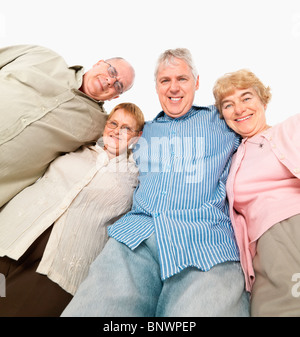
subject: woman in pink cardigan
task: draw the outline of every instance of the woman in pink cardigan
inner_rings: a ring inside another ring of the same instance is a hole
[[[214,87],[214,93],[216,104],[222,117],[232,129],[242,137],[241,144],[233,158],[230,172],[227,183],[227,192],[230,205],[230,213],[240,251],[241,262],[245,276],[247,289],[251,294],[251,316],[300,316],[300,183],[300,113],[277,125],[270,127],[266,121],[266,109],[271,97],[270,88],[264,86],[260,80],[251,72],[246,70],[240,70],[226,75],[218,79]]]

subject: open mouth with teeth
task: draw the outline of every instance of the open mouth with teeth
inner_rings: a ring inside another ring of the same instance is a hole
[[[246,116],[242,118],[236,119],[234,120],[238,122],[242,122],[246,120],[247,120],[253,116],[252,114],[247,116]]]
[[[176,102],[175,103],[180,101],[182,98],[183,97],[169,97],[169,98],[172,102]]]

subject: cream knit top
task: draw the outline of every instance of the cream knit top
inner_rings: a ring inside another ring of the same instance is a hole
[[[137,176],[138,172],[132,157],[125,154],[110,160],[104,150],[99,145],[83,147],[78,150],[59,157],[51,164],[42,178],[19,193],[0,210],[0,256],[7,256],[14,259],[19,259],[26,250],[49,226],[54,225],[42,259],[36,272],[43,273],[71,294],[75,294],[79,285],[86,276],[91,263],[103,248],[108,239],[106,228],[131,208],[133,192],[138,182]]]

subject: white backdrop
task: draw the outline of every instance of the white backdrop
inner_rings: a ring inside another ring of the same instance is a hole
[[[81,0],[1,0],[0,15],[0,46],[25,43],[43,45],[51,48],[63,56],[69,65],[81,64],[87,70],[100,59],[116,56],[126,57],[136,69],[136,80],[133,88],[119,98],[105,103],[108,113],[114,105],[126,101],[134,102],[142,108],[147,119],[151,119],[161,110],[156,93],[153,73],[156,61],[160,53],[169,48],[187,47],[192,53],[200,75],[200,87],[195,98],[195,104],[202,105],[213,104],[212,86],[217,78],[227,72],[247,68],[255,72],[264,82],[272,88],[273,98],[268,108],[267,117],[269,124],[273,125],[300,111],[298,103],[300,90],[300,0],[171,0],[153,0],[149,1],[139,0]]]

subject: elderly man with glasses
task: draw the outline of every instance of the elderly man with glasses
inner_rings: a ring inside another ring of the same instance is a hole
[[[107,115],[103,107],[104,101],[114,99],[131,88],[133,84],[135,75],[133,68],[125,59],[118,57],[105,61],[101,60],[85,73],[82,66],[69,67],[61,56],[50,50],[40,46],[22,45],[0,48],[0,207],[23,189],[33,183],[42,176],[51,161],[63,153],[74,151],[81,146],[94,142],[101,136],[107,119]]]

